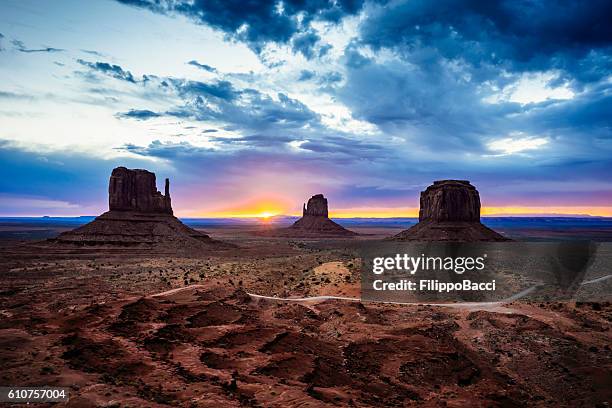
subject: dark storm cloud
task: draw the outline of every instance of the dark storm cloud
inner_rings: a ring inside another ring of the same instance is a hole
[[[28,48],[25,45],[22,41],[18,40],[13,40],[12,43],[17,51],[24,53],[38,53],[45,52],[52,53],[65,51],[66,50],[62,49],[51,47],[45,47],[36,49]]]
[[[428,63],[413,63],[424,57],[418,52],[413,52],[411,62],[400,60],[388,61],[383,64],[372,61],[347,68],[347,81],[336,92],[336,96],[350,108],[355,117],[375,124],[386,133],[403,138],[411,147],[438,153],[486,154],[491,152],[487,144],[494,140],[506,138],[518,133],[526,136],[548,137],[550,142],[545,154],[568,159],[579,153],[600,157],[601,147],[595,148],[598,139],[612,139],[610,113],[612,108],[611,85],[605,81],[590,85],[589,89],[567,100],[551,100],[523,105],[511,102],[488,103],[483,100],[493,93],[469,78],[473,70],[468,66],[458,66],[436,56]],[[507,163],[508,168],[513,168],[512,163]],[[533,155],[541,154],[534,150]]]
[[[104,62],[91,62],[80,59],[76,59],[78,63],[89,68],[94,71],[96,71],[115,78],[118,79],[133,83],[137,82],[131,72],[124,69],[118,65],[111,64]]]
[[[319,82],[324,85],[333,85],[334,83],[341,82],[343,78],[341,73],[339,72],[333,71],[335,72],[329,72],[327,73],[322,75]]]
[[[294,36],[291,42],[293,50],[300,52],[307,58],[310,59],[315,56],[315,47],[320,38],[316,33],[312,31],[301,33]]]
[[[167,111],[166,115],[202,121],[216,120],[230,124],[233,128],[254,131],[274,127],[278,129],[301,128],[311,123],[315,125],[319,120],[319,116],[298,100],[293,99],[282,93],[278,93],[275,100],[268,95],[253,89],[236,89],[229,81],[220,81],[209,83],[168,79],[185,103]]]
[[[319,116],[297,99],[293,99],[282,93],[277,94],[278,101],[258,92],[252,96],[252,101],[256,102],[256,110],[252,110],[251,116],[262,119],[268,122],[283,125],[292,125],[300,127],[308,124],[311,122],[318,122]]]
[[[337,92],[337,97],[350,108],[355,117],[377,125],[383,131],[403,137],[424,149],[449,150],[481,149],[482,136],[488,135],[490,131],[503,134],[507,131],[504,117],[519,107],[515,104],[497,106],[483,103],[476,86],[443,64],[434,63],[421,65],[404,62],[399,60],[382,64],[370,61],[350,51],[349,59],[353,65],[348,66],[346,83]]]
[[[171,143],[165,143],[155,140],[147,146],[140,146],[128,143],[116,149],[129,152],[140,156],[149,157],[155,157],[165,159],[177,159],[198,156],[206,156],[215,151],[212,149],[195,146],[187,142]]]
[[[207,25],[223,32],[233,39],[245,42],[256,51],[260,51],[266,43],[271,42],[282,44],[287,44],[294,38],[294,50],[313,56],[312,49],[313,36],[308,34],[308,27],[311,21],[337,22],[346,15],[353,15],[360,11],[364,2],[360,0],[315,0],[311,1],[291,0],[281,2],[267,1],[219,0],[174,1],[162,0],[117,0],[122,3],[144,8],[159,13],[184,15],[198,23]]]
[[[145,120],[161,116],[160,114],[149,110],[142,110],[132,109],[127,112],[117,113],[116,116],[120,118],[128,118],[140,120]]]
[[[333,48],[334,47],[330,44],[324,44],[319,48],[319,52],[318,54],[319,58],[321,58],[328,54]]]
[[[215,73],[217,72],[217,69],[211,66],[204,64],[202,64],[195,60],[192,60],[188,62],[188,65],[191,65],[204,70],[208,72]]]
[[[264,129],[281,131],[289,129],[299,129],[309,126],[315,127],[320,126],[320,117],[301,102],[282,93],[277,93],[274,97],[251,88],[237,88],[228,80],[197,81],[175,78],[163,78],[145,75],[146,80],[141,81],[143,88],[135,91],[139,93],[144,92],[147,99],[159,97],[162,102],[170,95],[176,95],[181,102],[161,112],[154,112],[145,109],[133,108],[127,112],[120,112],[115,115],[121,119],[137,119],[144,120],[162,116],[180,118],[203,122],[214,121],[225,123],[229,130],[243,130],[249,132],[254,132]],[[82,64],[92,69],[129,82],[136,82],[130,72],[118,66],[99,62],[95,64],[83,61]]]
[[[607,21],[612,9],[612,3],[603,1],[588,3],[572,1],[536,2],[419,1],[395,1],[384,7],[370,7],[359,29],[359,34],[344,51],[345,81],[339,88],[325,88],[351,109],[354,116],[378,126],[383,132],[403,138],[410,147],[434,152],[485,154],[490,151],[489,142],[517,133],[549,138],[548,153],[556,157],[570,157],[575,150],[587,151],[597,138],[610,138],[609,99],[611,85],[606,80],[612,70],[612,30]],[[575,97],[565,101],[550,100],[521,104],[502,99],[492,103],[487,100],[508,86],[515,86],[527,73],[551,73],[552,79],[547,85],[552,88],[564,86],[577,92]],[[388,53],[384,59],[377,58],[383,50]]]
[[[499,65],[511,70],[546,70],[555,68],[578,74],[596,74],[590,66],[584,66],[578,62],[589,57],[590,64],[605,65],[608,73],[611,66],[608,56],[612,42],[612,26],[609,22],[612,11],[612,2],[605,0],[584,2],[571,0],[520,2],[507,0],[490,2],[449,0],[432,2],[423,0],[397,2],[375,11],[361,26],[360,41],[377,49],[383,47],[399,49],[404,52],[414,48],[432,48],[445,58],[465,60],[474,65],[487,64]]]
[[[189,96],[212,97],[230,101],[235,100],[242,93],[234,88],[231,82],[227,81],[217,81],[209,83],[198,81],[192,81],[172,79],[168,79],[169,82],[173,83],[176,88],[182,96],[189,97]]]
[[[373,61],[371,59],[364,56],[357,50],[356,43],[354,42],[349,44],[345,50],[344,57],[345,55],[345,63],[346,67],[354,69],[360,68],[367,65]]]
[[[316,75],[314,71],[308,70],[301,70],[298,79],[300,81],[307,81],[315,77]]]

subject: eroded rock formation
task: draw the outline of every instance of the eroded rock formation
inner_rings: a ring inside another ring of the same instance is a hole
[[[328,201],[322,194],[318,194],[311,197],[306,204],[303,205],[303,216],[290,227],[263,232],[262,235],[267,235],[291,237],[320,237],[353,236],[358,234],[345,228],[333,221],[328,216]]]
[[[128,169],[124,167],[118,167],[113,170],[109,182],[109,210],[124,211],[136,211],[146,213],[163,213],[172,214],[171,201],[169,191],[169,179],[165,179],[165,194],[163,195],[157,190],[155,174],[146,170],[138,169]]]
[[[433,185],[429,186],[425,191],[421,192],[420,201],[419,221],[431,220],[436,222],[453,221],[480,222],[480,199],[479,194],[475,187],[465,180],[444,180],[440,181],[435,181]]]
[[[304,204],[303,209],[303,217],[310,216],[317,216],[328,217],[328,203],[326,198],[322,194],[318,194],[313,196],[309,199],[307,204]]]
[[[133,247],[175,252],[196,250],[209,248],[211,244],[226,245],[212,239],[207,235],[185,225],[173,215],[169,190],[169,180],[165,179],[165,195],[157,190],[155,174],[146,170],[118,167],[113,170],[109,182],[109,211],[99,216],[93,221],[74,230],[60,234],[53,242],[60,244],[68,244],[80,246],[119,247]]]
[[[504,241],[508,239],[480,223],[480,209],[481,205],[479,194],[475,187],[465,180],[437,180],[425,190],[421,192],[420,199],[419,223],[393,237],[394,240],[426,241],[455,241],[464,242],[487,241]]]
[[[318,194],[311,197],[303,208],[303,217],[294,223],[289,229],[298,234],[313,235],[330,235],[345,236],[356,235],[356,233],[346,229],[328,218],[328,201],[322,194]]]

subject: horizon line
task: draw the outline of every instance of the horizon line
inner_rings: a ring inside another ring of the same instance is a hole
[[[612,215],[596,215],[584,213],[501,213],[499,214],[489,214],[481,215],[481,218],[495,218],[499,217],[508,218],[612,218]],[[267,216],[257,215],[175,215],[177,218],[186,219],[237,219],[270,220],[283,217],[299,218],[303,215],[282,214],[268,215]],[[371,216],[365,215],[343,216],[336,216],[330,215],[329,219],[419,219],[418,215]],[[0,218],[74,218],[97,217],[100,215],[88,215],[84,214],[76,215],[0,215]]]
[[[480,211],[481,218],[493,217],[603,217],[612,217],[612,206],[565,206],[561,205],[541,206],[496,206],[483,206]],[[275,217],[302,217],[302,212],[276,206],[274,202],[262,202],[255,205],[242,206],[226,210],[199,211],[194,209],[179,209],[174,213],[179,218],[237,219],[258,219],[269,220]],[[329,211],[329,217],[336,219],[364,218],[377,219],[410,218],[418,218],[420,210],[416,207],[386,207],[365,206],[349,208],[339,208]],[[100,212],[96,214],[53,214],[53,210],[46,213],[42,213],[35,210],[39,214],[16,214],[8,215],[0,214],[0,217],[94,217],[107,211],[90,208],[86,212]],[[83,208],[73,208],[74,212],[86,210]]]

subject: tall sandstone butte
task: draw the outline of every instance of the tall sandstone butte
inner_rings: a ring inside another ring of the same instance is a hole
[[[138,169],[131,170],[124,167],[113,168],[109,183],[109,210],[126,211],[136,211],[146,213],[160,213],[173,214],[169,189],[169,179],[165,179],[165,194],[163,195],[157,190],[155,174],[146,170]]]
[[[212,239],[207,235],[185,225],[173,215],[169,187],[169,179],[165,179],[165,195],[157,190],[155,174],[144,169],[128,169],[123,166],[113,169],[109,182],[109,210],[98,217],[93,221],[74,230],[60,234],[54,242],[61,244],[71,244],[80,246],[125,247],[151,248],[162,251],[187,251],[203,249],[212,244],[223,244]]]
[[[328,218],[328,200],[321,194],[316,194],[309,199],[307,203],[303,205],[303,216],[290,227],[261,232],[264,235],[269,235],[287,237],[330,237],[353,236],[358,234],[345,228]]]
[[[479,194],[475,187],[465,180],[443,180],[441,181],[434,181],[434,184],[429,186],[425,191],[421,192],[420,201],[419,221],[424,221],[429,220],[437,222],[443,222],[447,221],[456,222],[462,221],[467,222],[480,222],[480,199]]]
[[[419,223],[393,237],[392,240],[423,241],[454,241],[465,242],[488,241],[505,241],[509,240],[498,233],[483,225],[480,221],[480,210],[481,206],[479,194],[475,187],[466,180],[438,180],[421,192],[420,199]]]
[[[306,235],[335,236],[352,236],[357,234],[343,227],[328,218],[328,200],[321,194],[316,194],[309,199],[306,205],[303,206],[303,216],[287,229],[295,234],[296,236],[301,234]]]
[[[318,194],[311,197],[308,201],[303,207],[303,217],[310,216],[319,216],[327,218],[328,216],[328,203],[326,198],[322,194]]]

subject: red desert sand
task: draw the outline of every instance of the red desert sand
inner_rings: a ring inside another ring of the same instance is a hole
[[[355,238],[266,238],[238,228],[216,227],[213,237],[185,226],[172,216],[169,194],[158,193],[150,173],[119,168],[111,180],[109,213],[51,243],[5,244],[0,248],[0,365],[1,385],[43,385],[69,387],[70,399],[59,406],[78,407],[225,407],[352,406],[359,407],[404,406],[475,406],[498,407],[541,406],[604,406],[612,400],[611,303],[529,302],[462,307],[368,303],[351,300],[360,294],[360,260],[354,255]],[[302,301],[263,298],[303,298],[325,295],[349,298],[344,300],[317,299]],[[467,222],[476,223],[476,196],[470,193],[470,209]],[[381,228],[376,235],[361,235],[359,240],[380,240],[391,233]],[[217,236],[229,244],[215,244]]]

